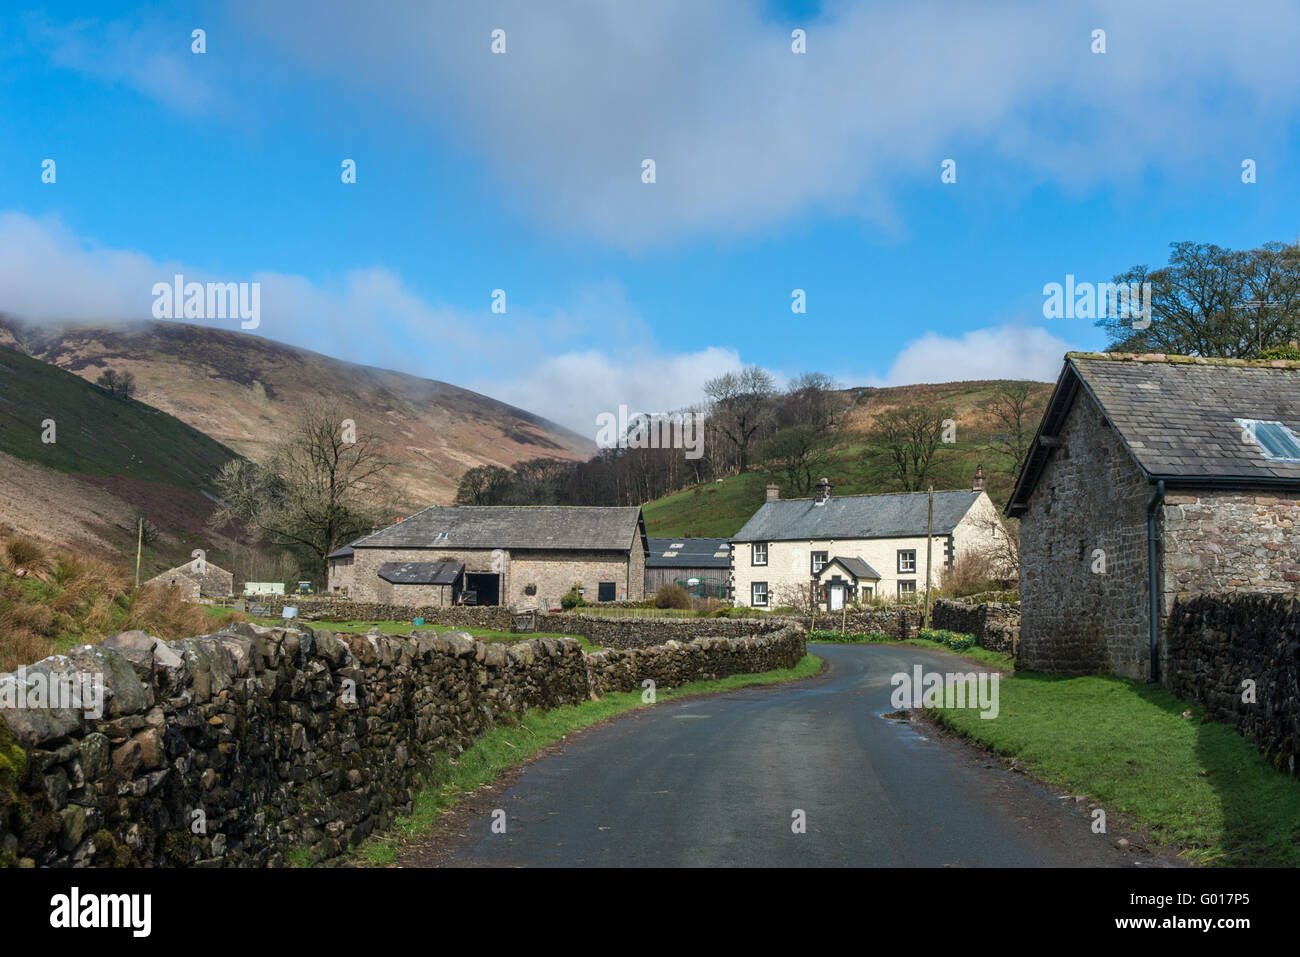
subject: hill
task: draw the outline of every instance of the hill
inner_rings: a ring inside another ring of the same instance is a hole
[[[216,469],[236,452],[146,402],[117,400],[77,376],[8,348],[0,347],[0,526],[56,544],[79,543],[101,552],[134,553],[137,517],[143,513],[160,532],[146,554],[145,569],[159,571],[187,559],[193,547],[205,547],[219,563],[234,544],[234,529],[229,537],[206,530],[203,524],[214,509],[211,480]]]
[[[837,495],[886,493],[903,489],[882,449],[872,445],[867,438],[878,416],[893,408],[922,403],[951,406],[955,410],[956,443],[941,445],[935,455],[933,473],[935,489],[970,488],[977,466],[984,465],[986,490],[999,507],[1006,501],[1014,482],[1010,460],[989,447],[1001,427],[989,407],[1003,381],[977,381],[843,390],[846,408],[838,447],[825,471]],[[774,477],[760,470],[681,490],[644,505],[647,533],[652,536],[727,537],[735,533],[765,500],[765,487]],[[1030,383],[1032,407],[1027,423],[1034,429],[1053,387],[1051,383]]]
[[[132,372],[138,385],[137,397],[256,462],[303,411],[328,399],[351,411],[358,430],[370,428],[381,437],[381,453],[395,464],[386,474],[404,508],[452,502],[460,475],[470,467],[487,464],[507,466],[531,457],[583,460],[596,452],[593,442],[531,413],[447,383],[346,362],[251,335],[174,322],[136,322],[117,325],[29,324],[0,317],[0,343],[93,381],[107,368]]]

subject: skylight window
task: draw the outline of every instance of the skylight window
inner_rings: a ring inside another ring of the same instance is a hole
[[[1268,459],[1279,461],[1300,461],[1300,438],[1288,427],[1279,421],[1270,421],[1238,418],[1234,420],[1242,429],[1243,440],[1257,445]]]

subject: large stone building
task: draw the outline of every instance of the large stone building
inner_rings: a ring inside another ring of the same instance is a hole
[[[643,593],[647,544],[640,508],[537,506],[432,506],[377,532],[359,539],[329,556],[329,590],[360,601],[409,605],[447,605],[469,601],[483,605],[508,605],[524,609],[558,608],[561,596],[577,583],[587,601],[641,600]]]
[[[1020,664],[1024,669],[1068,673],[1111,673],[1136,678],[1166,678],[1165,620],[1177,598],[1201,594],[1295,591],[1300,585],[1300,440],[1300,363],[1116,354],[1070,353],[1006,510],[1020,519],[1021,601]]]
[[[971,491],[935,491],[933,498],[933,518],[930,524],[928,492],[832,497],[832,485],[825,479],[818,481],[814,499],[780,500],[774,486],[768,486],[768,499],[731,540],[735,604],[761,608],[800,604],[811,599],[827,610],[837,610],[848,602],[876,595],[909,600],[924,592],[928,573],[932,587],[939,585],[943,569],[969,553],[996,555],[1007,534],[996,509],[982,488],[982,472]],[[927,567],[927,540],[934,568]]]

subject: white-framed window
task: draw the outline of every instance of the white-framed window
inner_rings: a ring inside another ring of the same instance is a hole
[[[899,580],[897,584],[897,592],[899,598],[915,597],[917,584],[915,580]]]
[[[897,554],[898,560],[897,571],[900,573],[916,573],[916,550],[912,550],[898,550]]]
[[[753,582],[751,585],[751,605],[754,607],[766,607],[768,604],[768,586],[766,582]]]
[[[754,543],[752,547],[752,564],[756,566],[765,566],[768,562],[768,543]]]
[[[1242,428],[1242,441],[1256,445],[1268,459],[1276,461],[1300,461],[1300,439],[1293,430],[1279,421],[1238,418],[1233,420]]]
[[[812,575],[816,576],[828,562],[828,552],[824,551],[815,551],[811,553],[811,571]]]

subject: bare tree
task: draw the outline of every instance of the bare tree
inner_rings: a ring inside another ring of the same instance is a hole
[[[711,404],[710,424],[735,448],[738,470],[743,473],[748,470],[751,445],[772,414],[771,401],[775,393],[773,377],[757,365],[747,367],[739,372],[729,372],[709,380],[704,384],[704,391]]]
[[[338,406],[330,402],[306,413],[292,433],[273,449],[265,464],[259,465],[243,459],[234,459],[222,466],[215,485],[224,504],[209,521],[222,522],[238,516],[260,530],[272,546],[299,549],[318,558],[323,574],[327,576],[327,555],[371,528],[372,522],[391,509],[378,478],[388,464],[379,456],[374,435],[361,429],[354,434],[344,425],[349,421]]]
[[[993,437],[988,449],[1013,460],[1012,475],[1018,476],[1035,434],[1040,411],[1040,403],[1036,401],[1033,386],[1027,382],[1010,382],[999,387],[993,400],[987,408],[998,421],[1003,430]]]
[[[931,476],[934,455],[943,437],[945,422],[955,417],[955,409],[930,405],[913,405],[890,409],[878,418],[869,436],[871,442],[886,452],[905,491],[920,491]]]

